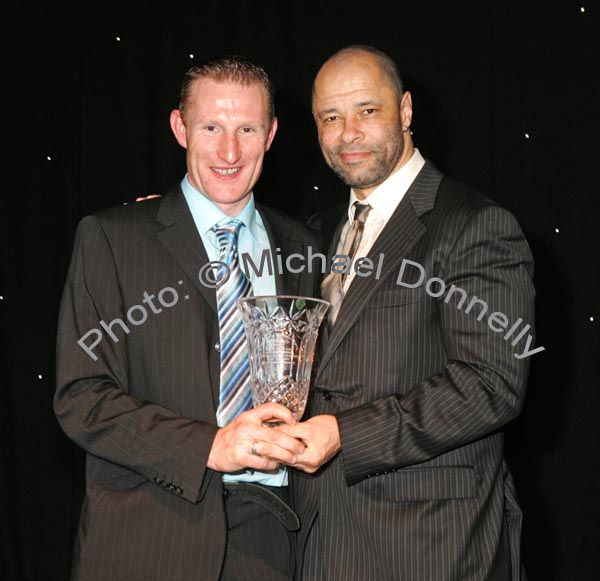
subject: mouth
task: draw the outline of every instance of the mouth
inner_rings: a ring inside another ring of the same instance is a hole
[[[359,162],[365,159],[370,156],[370,151],[350,151],[348,152],[341,152],[340,157],[343,163],[348,163],[350,164]]]
[[[242,169],[241,167],[227,168],[221,168],[213,167],[210,169],[219,175],[219,176],[226,177],[231,177],[237,174]]]

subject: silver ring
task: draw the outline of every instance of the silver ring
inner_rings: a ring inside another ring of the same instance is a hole
[[[251,454],[258,456],[260,456],[260,455],[257,450],[257,447],[259,442],[257,441],[253,441],[250,450]]]

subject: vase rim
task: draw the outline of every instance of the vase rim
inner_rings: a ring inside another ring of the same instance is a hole
[[[330,302],[326,301],[326,300],[314,297],[301,295],[290,295],[284,294],[282,295],[276,294],[274,295],[254,295],[238,299],[239,302],[250,302],[254,300],[265,299],[287,299],[302,300],[311,301],[323,304],[330,307]]]

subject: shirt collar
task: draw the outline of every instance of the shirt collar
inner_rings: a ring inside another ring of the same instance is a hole
[[[234,217],[243,222],[255,240],[258,235],[255,215],[255,206],[253,193],[250,194],[248,202],[237,216],[229,216],[223,212],[201,192],[192,186],[186,174],[181,183],[181,187],[197,227],[200,232],[209,233],[214,225]]]
[[[357,201],[360,203],[368,203],[377,214],[386,222],[389,220],[411,185],[425,163],[425,160],[416,147],[413,154],[407,163],[389,176],[386,180],[376,187],[366,199],[360,200],[356,195],[354,189],[351,189],[348,211],[349,220],[352,221],[354,216],[353,204]]]

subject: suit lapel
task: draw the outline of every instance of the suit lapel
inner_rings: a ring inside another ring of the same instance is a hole
[[[347,207],[344,207],[342,212],[339,217],[337,221],[337,225],[330,240],[328,247],[328,252],[327,256],[329,264],[331,264],[331,259],[336,253],[339,241],[345,224],[348,220]]]
[[[382,253],[384,255],[381,275],[378,280],[371,276],[362,278],[356,277],[344,298],[334,326],[330,333],[324,334],[319,367],[317,374],[316,381],[346,335],[351,329],[364,309],[370,298],[383,281],[397,274],[402,260],[422,236],[426,230],[419,216],[433,208],[442,174],[428,161],[416,178],[368,254],[375,264]],[[332,241],[332,245],[336,244],[339,236]]]
[[[178,191],[172,195],[165,197],[162,202],[156,219],[167,227],[157,233],[157,237],[176,262],[181,266],[216,314],[217,310],[215,290],[200,283],[198,272],[203,265],[207,264],[209,260],[182,192]],[[263,220],[268,235],[274,263],[276,290],[277,294],[298,294],[300,287],[300,279],[301,273],[290,273],[284,265],[281,276],[278,272],[276,257],[276,250],[284,259],[292,253],[303,253],[304,247],[302,242],[290,236],[289,229],[277,219],[277,215],[267,208],[257,204],[256,206]]]
[[[290,236],[289,228],[286,228],[272,211],[256,203],[256,207],[263,221],[269,240],[275,276],[276,290],[276,294],[282,294],[295,295],[300,294],[300,277],[302,273],[292,273],[284,266],[280,275],[278,268],[276,254],[280,254],[284,261],[290,254],[297,253],[302,255],[304,250],[304,244]]]
[[[158,212],[157,220],[166,227],[157,233],[157,238],[176,263],[178,263],[210,306],[216,316],[217,311],[215,290],[200,283],[199,274],[200,268],[209,262],[204,246],[182,192],[180,190],[163,198]]]

